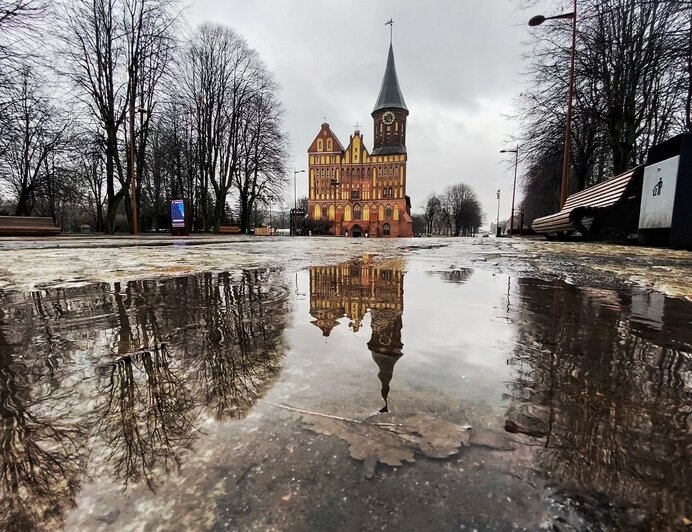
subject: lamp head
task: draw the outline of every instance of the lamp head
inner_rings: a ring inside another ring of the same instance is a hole
[[[531,18],[528,23],[532,27],[540,25],[546,20],[546,17],[545,17],[541,15],[538,15]]]

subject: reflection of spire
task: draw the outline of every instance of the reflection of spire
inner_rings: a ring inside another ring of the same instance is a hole
[[[371,311],[372,317],[372,336],[368,343],[373,359],[380,369],[378,376],[382,384],[381,391],[382,397],[385,402],[382,412],[388,411],[388,397],[394,366],[402,355],[403,345],[401,341],[402,317],[402,312],[394,309],[378,309]]]
[[[385,404],[379,412],[388,412],[388,403],[387,401],[390,388],[390,384],[393,374],[394,367],[396,363],[401,357],[403,353],[395,354],[380,354],[372,352],[372,357],[379,368],[378,377],[381,382],[381,394]]]

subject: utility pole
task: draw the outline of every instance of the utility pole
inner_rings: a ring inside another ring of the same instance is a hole
[[[496,230],[496,237],[500,237],[501,233],[500,227],[499,224],[500,204],[500,189],[498,189],[497,192],[498,207],[497,211]]]
[[[297,198],[296,175],[299,173],[305,173],[305,170],[300,170],[296,171],[294,167],[294,208],[292,213],[291,222],[292,232],[292,236],[295,236],[296,232],[296,225],[295,220],[297,208]]]

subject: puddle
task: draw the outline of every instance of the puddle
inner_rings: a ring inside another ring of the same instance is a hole
[[[642,291],[617,292],[507,276],[466,268],[434,272],[397,258],[378,260],[364,258],[292,272],[271,268],[23,292],[0,292],[0,412],[2,416],[0,488],[0,528],[15,529],[278,529],[371,529],[474,528],[491,530],[517,528],[601,529],[677,527],[691,517],[688,457],[692,377],[692,303]],[[381,412],[379,420],[416,419],[411,430],[432,427],[430,419],[471,429],[466,443],[444,447],[449,458],[432,458],[428,433],[398,440],[416,459],[394,466],[354,458],[352,429],[337,435],[311,428],[311,413],[360,421]]]

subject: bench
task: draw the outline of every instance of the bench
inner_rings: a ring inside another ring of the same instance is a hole
[[[221,234],[240,234],[240,227],[238,226],[223,225],[219,227],[219,229],[218,233]]]
[[[55,226],[52,218],[48,217],[9,216],[0,216],[0,236],[53,236],[57,235],[61,232],[59,228]]]
[[[636,233],[644,166],[639,166],[615,177],[569,196],[564,206],[559,212],[536,219],[532,225],[533,230],[551,237],[577,235],[589,238],[597,238],[605,236],[622,236],[626,238],[632,233]]]

